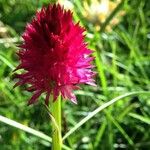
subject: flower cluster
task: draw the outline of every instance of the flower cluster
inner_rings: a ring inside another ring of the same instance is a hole
[[[93,78],[95,74],[91,69],[94,67],[91,64],[93,57],[90,56],[92,52],[91,50],[87,48],[87,45],[84,41],[84,29],[78,25],[79,23],[75,24],[72,18],[72,14],[70,10],[64,10],[63,7],[58,4],[54,4],[47,7],[42,7],[41,11],[37,12],[31,23],[27,24],[25,32],[22,36],[23,42],[20,46],[19,52],[17,53],[21,62],[19,66],[15,70],[22,69],[26,71],[21,74],[17,74],[16,77],[20,79],[15,86],[27,84],[30,85],[26,90],[34,92],[33,96],[31,98],[28,103],[29,104],[36,102],[38,98],[42,93],[46,93],[45,103],[48,104],[50,95],[53,95],[55,101],[60,93],[65,99],[69,99],[76,104],[76,98],[72,90],[79,89],[78,85],[83,83],[93,85],[95,85]]]

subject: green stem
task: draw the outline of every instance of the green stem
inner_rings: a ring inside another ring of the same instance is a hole
[[[56,101],[52,103],[52,108],[51,112],[53,117],[52,126],[52,150],[61,150],[62,146],[62,142],[61,129],[61,97],[60,95]]]

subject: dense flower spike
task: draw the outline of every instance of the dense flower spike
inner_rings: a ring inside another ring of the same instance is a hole
[[[77,85],[83,83],[93,85],[95,85],[94,80],[92,79],[95,73],[91,70],[93,66],[91,64],[93,57],[88,56],[93,52],[87,48],[87,45],[84,41],[84,34],[83,36],[84,29],[77,24],[74,24],[72,20],[72,14],[70,10],[66,11],[58,4],[54,4],[47,7],[43,7],[40,11],[36,13],[36,17],[32,21],[31,23],[26,26],[26,29],[22,37],[23,38],[23,42],[18,53],[21,63],[15,70],[24,69],[26,73],[16,75],[17,78],[19,78],[19,82],[15,86],[27,84],[31,85],[26,89],[29,91],[33,91],[34,94],[29,101],[29,104],[36,102],[38,98],[42,93],[46,92],[46,98],[45,102],[48,104],[50,94],[53,94],[54,100],[55,101],[60,93],[65,99],[69,99],[76,104],[76,98],[74,94],[73,95],[73,90],[78,89]]]

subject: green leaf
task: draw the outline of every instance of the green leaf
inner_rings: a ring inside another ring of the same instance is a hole
[[[120,100],[129,96],[141,94],[150,94],[150,91],[134,91],[136,92],[132,92],[124,94],[113,99],[108,102],[103,104],[103,105],[98,107],[98,108],[93,111],[89,113],[89,115],[84,118],[78,123],[68,132],[67,132],[63,138],[63,140],[64,140],[72,134],[78,129],[85,123],[92,118],[98,113],[103,110],[109,106],[110,106],[116,102]]]
[[[129,113],[129,117],[130,116],[136,119],[141,121],[150,125],[150,118],[145,117],[134,113]]]
[[[36,130],[24,125],[19,123],[15,121],[0,115],[0,122],[2,122],[9,125],[22,130],[26,132],[41,138],[49,142],[53,142],[52,141],[51,137],[50,137],[47,135],[41,132]],[[72,150],[70,148],[64,145],[63,144],[63,148],[66,150]]]

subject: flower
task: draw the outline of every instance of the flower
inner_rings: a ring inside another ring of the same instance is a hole
[[[100,0],[102,1],[96,0],[92,0],[90,4],[89,4],[87,0],[83,2],[84,9],[83,10],[83,16],[96,27],[96,30],[100,30],[100,29],[102,25],[110,15],[117,7],[121,1],[122,0],[114,0],[116,1],[108,0]],[[125,15],[125,11],[121,10],[117,15],[113,17],[109,24],[108,26],[107,24],[106,31],[111,32],[113,27],[117,25],[117,23],[118,25],[121,19],[121,17]]]
[[[64,8],[58,4],[54,4],[47,7],[42,7],[41,11],[37,12],[31,23],[27,24],[24,34],[22,35],[23,43],[19,46],[20,48],[19,52],[17,53],[21,62],[19,66],[14,70],[24,69],[25,73],[15,75],[20,80],[14,86],[18,86],[26,84],[30,85],[27,90],[34,93],[28,103],[29,104],[36,103],[38,98],[42,93],[46,93],[45,103],[48,105],[50,95],[52,94],[55,102],[60,93],[64,99],[70,99],[72,102],[77,103],[73,90],[78,89],[78,85],[83,83],[91,85],[95,85],[93,77],[96,74],[91,70],[94,66],[90,64],[94,58],[89,55],[93,52],[87,48],[87,44],[83,41],[85,36],[83,33],[85,29],[79,26],[79,23],[75,24],[72,19],[72,14],[70,10],[64,10]]]

